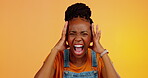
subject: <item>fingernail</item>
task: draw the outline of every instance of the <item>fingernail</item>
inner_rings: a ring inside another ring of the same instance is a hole
[[[68,24],[68,21],[65,21],[65,25]]]
[[[68,21],[65,21],[65,23],[68,23]]]

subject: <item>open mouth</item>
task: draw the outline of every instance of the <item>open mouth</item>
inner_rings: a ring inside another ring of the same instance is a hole
[[[74,45],[74,53],[78,55],[81,55],[84,51],[84,46],[82,45]]]

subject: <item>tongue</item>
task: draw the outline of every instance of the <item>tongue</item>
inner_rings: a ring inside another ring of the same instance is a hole
[[[77,47],[74,49],[78,52],[82,51],[82,48],[78,47]]]

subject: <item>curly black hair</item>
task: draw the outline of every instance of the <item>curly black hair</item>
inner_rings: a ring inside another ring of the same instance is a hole
[[[77,3],[75,4],[74,4],[70,6],[69,6],[65,12],[65,21],[69,21],[73,19],[74,18],[79,17],[84,18],[90,22],[91,25],[93,22],[91,18],[90,19],[91,15],[91,11],[90,8],[83,3]]]

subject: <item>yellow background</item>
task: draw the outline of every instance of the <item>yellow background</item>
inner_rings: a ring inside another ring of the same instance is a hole
[[[78,2],[83,2],[87,4],[91,8],[92,12],[92,18],[96,26],[97,23],[102,31],[102,35],[101,42],[104,47],[110,51],[109,55],[112,60],[115,67],[118,72],[122,78],[147,78],[148,62],[148,41],[147,43],[148,37],[148,0],[0,0],[0,78],[32,78],[42,65],[44,60],[49,53],[51,49],[56,43],[59,40],[64,23],[64,13],[67,7],[72,4]]]

